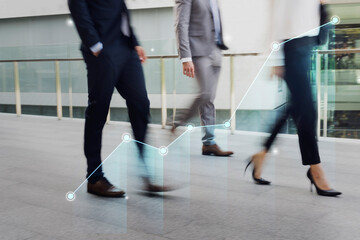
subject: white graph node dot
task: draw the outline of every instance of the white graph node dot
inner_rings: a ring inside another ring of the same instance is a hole
[[[190,124],[187,126],[187,128],[190,132],[191,131],[194,129],[194,125]]]
[[[131,139],[131,135],[128,133],[124,133],[122,136],[123,141],[125,142],[129,142]]]
[[[230,128],[231,127],[231,123],[229,121],[225,121],[227,122],[224,122],[224,127],[226,128]]]
[[[71,201],[70,202],[75,200],[75,196],[76,197],[74,192],[68,192],[67,194],[66,192],[66,197],[67,201]]]
[[[335,25],[339,23],[340,22],[340,18],[339,17],[335,15],[335,17],[334,15],[331,19],[331,23]]]
[[[278,51],[280,48],[280,44],[277,42],[273,42],[271,45],[272,52],[273,51]]]
[[[160,155],[164,156],[167,155],[168,151],[168,148],[164,146],[162,147],[160,147],[159,150]]]
[[[274,154],[272,155],[277,155],[279,152],[277,148],[273,148],[272,153]]]

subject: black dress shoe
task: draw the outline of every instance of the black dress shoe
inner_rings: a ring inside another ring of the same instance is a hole
[[[333,197],[337,196],[342,194],[342,193],[333,189],[327,190],[320,189],[316,184],[311,173],[310,167],[307,173],[307,177],[309,178],[310,182],[310,190],[312,193],[312,185],[314,185],[316,189],[318,195],[322,196]]]
[[[168,192],[173,190],[173,188],[169,186],[162,186],[158,185],[148,184],[146,186],[145,184],[143,189],[144,191],[156,193],[157,192]]]
[[[255,184],[262,185],[270,185],[271,183],[271,182],[266,180],[262,178],[255,178],[255,170],[253,170],[252,175],[253,180]]]
[[[149,178],[145,177],[143,177],[143,179],[144,185],[143,190],[147,192],[157,193],[162,192],[168,192],[174,190],[174,188],[165,185],[165,186],[156,185],[152,184]]]
[[[123,190],[119,189],[114,186],[104,177],[101,178],[101,179],[96,182],[92,184],[93,183],[88,182],[87,189],[88,193],[89,193],[100,196],[107,197],[123,197],[125,196],[125,192]]]

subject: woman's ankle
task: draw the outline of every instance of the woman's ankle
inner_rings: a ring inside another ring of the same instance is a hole
[[[316,164],[314,165],[310,165],[310,171],[313,178],[315,182],[318,187],[324,190],[329,190],[330,188],[330,186],[325,176],[324,170],[320,164]]]

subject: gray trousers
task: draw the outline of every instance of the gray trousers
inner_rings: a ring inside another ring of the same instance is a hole
[[[195,68],[195,76],[200,89],[199,93],[193,102],[191,106],[187,112],[182,116],[179,119],[182,124],[186,123],[191,118],[196,115],[198,110],[200,114],[201,122],[202,126],[210,126],[203,128],[204,135],[202,141],[204,145],[211,145],[215,144],[215,137],[214,132],[215,128],[216,112],[214,102],[215,97],[220,74],[222,57],[220,49],[216,48],[209,56],[193,57],[193,61]]]

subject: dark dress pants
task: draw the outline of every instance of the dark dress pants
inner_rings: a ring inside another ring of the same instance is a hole
[[[267,140],[264,145],[267,150],[269,150],[275,138],[285,123],[289,115],[292,116],[296,124],[303,165],[311,165],[320,163],[320,159],[316,136],[316,124],[317,116],[312,95],[310,80],[311,56],[311,52],[316,44],[316,37],[303,37],[286,42],[284,47],[285,59],[285,79],[291,95],[290,106],[278,121],[273,129],[271,136]]]
[[[287,106],[286,109],[286,110],[281,112],[281,114],[279,118],[277,119],[276,123],[273,127],[271,131],[271,135],[268,137],[263,145],[267,151],[269,151],[275,140],[278,134],[284,126],[290,115],[290,110]]]
[[[95,182],[103,176],[101,164],[101,152],[102,132],[107,116],[114,87],[126,101],[130,121],[133,131],[134,137],[137,141],[144,142],[149,118],[149,105],[142,66],[136,51],[124,42],[120,41],[112,45],[105,45],[103,50],[97,58],[90,53],[82,50],[88,73],[88,106],[86,110],[85,130],[84,139],[84,150],[88,165],[87,174],[89,182]],[[138,144],[141,159],[143,160],[143,144]]]

